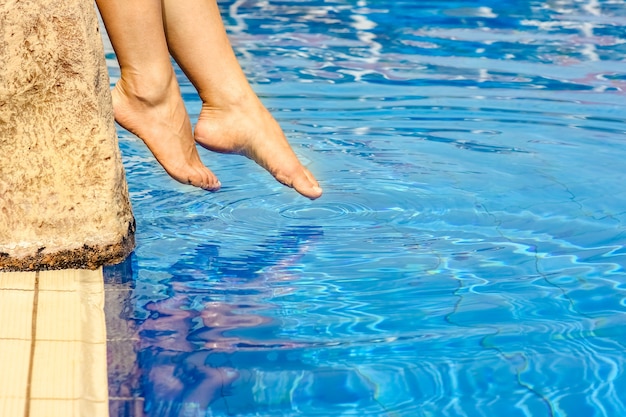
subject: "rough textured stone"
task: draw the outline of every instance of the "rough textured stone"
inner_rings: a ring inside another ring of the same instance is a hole
[[[109,82],[94,4],[89,0],[68,0],[61,2],[53,0],[3,0],[0,4],[0,270],[15,270],[92,268],[123,260],[134,248],[134,223],[113,118]]]

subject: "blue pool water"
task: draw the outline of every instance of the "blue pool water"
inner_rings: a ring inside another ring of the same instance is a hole
[[[174,183],[159,167],[141,141],[120,129],[119,134],[137,225],[137,249],[127,264],[107,269],[108,293],[117,314],[109,314],[111,413],[116,416],[613,416],[626,416],[626,175],[626,4],[623,0],[503,1],[332,0],[228,1],[219,3],[234,47],[256,91],[284,128],[298,155],[320,180],[326,194],[313,203],[276,183],[268,174],[243,157],[202,152],[203,159],[222,180],[223,190],[213,194]],[[201,103],[180,71],[181,88],[192,119],[197,118]],[[113,83],[120,73],[110,50],[107,59]]]

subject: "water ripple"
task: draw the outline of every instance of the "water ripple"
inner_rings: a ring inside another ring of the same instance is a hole
[[[356,214],[371,213],[372,211],[368,206],[354,202],[325,202],[324,204],[315,206],[300,204],[292,205],[285,207],[279,209],[280,215],[288,219],[320,222],[335,221]]]

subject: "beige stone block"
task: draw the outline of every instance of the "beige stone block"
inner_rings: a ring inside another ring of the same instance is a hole
[[[26,1],[6,0],[0,3],[0,113],[0,245],[0,270],[32,270],[78,268],[96,268],[101,265],[121,261],[134,247],[134,223],[114,125],[108,75],[93,0],[69,0],[61,2],[53,0]]]

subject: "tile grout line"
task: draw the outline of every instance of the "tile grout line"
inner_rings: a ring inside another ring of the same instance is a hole
[[[30,356],[27,379],[26,396],[26,402],[24,410],[24,417],[29,417],[30,415],[31,389],[34,364],[34,356],[36,344],[36,331],[37,317],[38,303],[39,281],[39,271],[36,271],[35,277],[34,290],[33,303],[32,316],[31,337]]]

